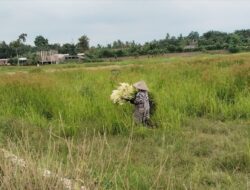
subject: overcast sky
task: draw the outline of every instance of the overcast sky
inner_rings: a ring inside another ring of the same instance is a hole
[[[200,34],[209,30],[215,30],[231,32],[237,29],[250,29],[250,1],[244,0],[161,0],[64,0],[0,0],[0,41],[4,41],[9,42],[17,38],[20,33],[28,33],[28,43],[32,44],[36,35],[42,35],[49,39],[49,43],[63,43],[67,42],[72,43],[76,43],[78,38],[85,33],[90,39],[91,45],[112,43],[115,40],[120,39],[124,41],[134,41],[141,43],[155,39],[160,39],[165,37],[167,32],[176,36],[180,34],[186,35],[191,31],[198,31]]]

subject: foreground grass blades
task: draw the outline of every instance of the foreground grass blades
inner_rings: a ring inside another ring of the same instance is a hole
[[[1,185],[2,189],[34,189],[62,189],[61,182],[57,179],[47,179],[40,175],[37,168],[48,168],[59,176],[65,176],[76,181],[83,186],[93,189],[247,189],[247,185],[249,180],[250,164],[249,137],[250,137],[249,124],[213,122],[203,119],[197,119],[186,121],[181,131],[171,129],[164,131],[141,128],[134,128],[131,132],[129,136],[121,135],[102,135],[85,132],[80,139],[64,138],[56,135],[53,128],[47,130],[30,126],[23,122],[9,121],[8,126],[10,130],[19,131],[18,133],[6,134],[5,139],[9,139],[4,144],[5,148],[14,152],[25,159],[31,167],[25,170],[15,167],[1,157],[0,167],[2,171],[1,178]],[[27,176],[25,178],[21,177],[23,175]]]

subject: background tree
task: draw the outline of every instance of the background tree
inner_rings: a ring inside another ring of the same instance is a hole
[[[195,31],[192,31],[192,33],[191,31],[187,37],[190,41],[195,42],[199,40],[199,33]]]
[[[34,41],[35,46],[39,49],[37,50],[46,50],[48,48],[49,44],[48,39],[44,38],[44,37],[40,35],[36,37]]]
[[[19,35],[18,39],[10,43],[10,47],[14,48],[16,53],[18,67],[20,65],[19,62],[19,50],[21,46],[21,44],[22,46],[25,41],[26,43],[27,34],[23,33],[20,35]]]
[[[59,52],[61,48],[61,45],[59,43],[55,43],[53,44],[49,44],[48,47],[50,49],[55,50]]]
[[[202,47],[203,47],[208,50],[214,50],[223,49],[228,46],[227,45],[226,43],[228,38],[228,34],[224,32],[216,31],[208,31],[201,36],[199,40],[199,46]]]
[[[23,34],[19,35],[18,41],[21,43],[24,42],[26,42],[27,34],[25,33],[21,33]]]
[[[0,59],[11,57],[15,54],[15,50],[14,52],[13,49],[9,47],[8,43],[7,45],[4,41],[2,42],[0,42]]]
[[[192,31],[186,36],[181,35],[177,36],[172,36],[167,33],[165,38],[143,43],[145,44],[138,44],[133,41],[128,41],[122,42],[121,40],[117,40],[108,44],[104,45],[99,44],[89,48],[89,38],[85,35],[80,37],[77,44],[66,43],[62,45],[58,43],[53,44],[49,44],[48,40],[41,35],[36,37],[34,42],[35,46],[24,44],[26,40],[27,34],[21,34],[18,39],[8,44],[4,42],[0,42],[0,58],[14,58],[12,62],[16,62],[16,57],[19,58],[19,55],[24,54],[27,58],[38,50],[45,50],[49,49],[56,50],[60,53],[75,55],[76,53],[85,52],[89,61],[96,60],[100,58],[105,58],[129,56],[150,55],[154,55],[175,52],[212,50],[228,50],[233,53],[240,51],[250,51],[250,29],[245,30],[236,30],[235,32],[229,33],[218,31],[213,31],[213,30],[206,32],[201,35],[197,32]],[[196,46],[191,50],[187,50],[185,47],[192,44]]]
[[[239,35],[234,33],[235,34],[230,34],[228,38],[229,43],[229,47],[228,48],[229,52],[234,53],[236,53],[240,51],[241,41],[241,39]]]
[[[66,43],[67,44],[63,44],[62,47],[61,47],[59,52],[63,54],[77,55],[76,54],[76,46],[74,44]]]
[[[85,35],[81,36],[78,40],[77,47],[77,52],[84,52],[89,49],[89,38]]]

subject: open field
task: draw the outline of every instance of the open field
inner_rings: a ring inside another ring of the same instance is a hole
[[[37,172],[37,168],[48,168],[59,175],[74,179],[79,183],[90,189],[221,189],[250,189],[250,53],[237,54],[213,55],[202,54],[187,56],[141,58],[99,63],[50,65],[38,67],[0,67],[0,147],[12,152],[28,161],[31,167],[23,171],[6,160],[0,154],[0,189],[57,189],[62,189],[60,182],[56,179],[46,179]],[[157,125],[158,129],[149,129],[134,125],[132,118],[133,107],[129,105],[119,106],[113,105],[109,99],[112,90],[121,82],[135,82],[141,79],[145,80],[153,93],[157,102],[157,110],[152,119]]]

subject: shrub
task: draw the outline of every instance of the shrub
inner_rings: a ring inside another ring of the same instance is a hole
[[[230,53],[236,53],[240,52],[240,50],[239,46],[231,45],[231,47],[230,45],[228,49]]]

